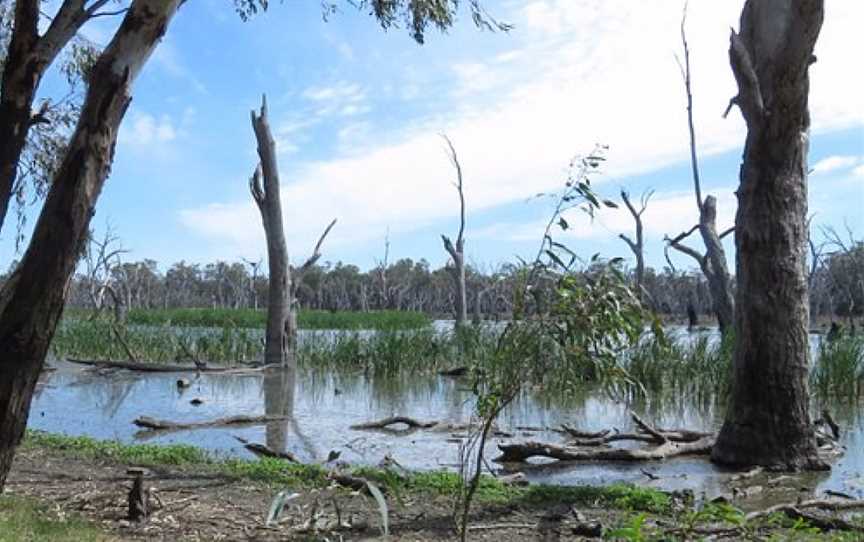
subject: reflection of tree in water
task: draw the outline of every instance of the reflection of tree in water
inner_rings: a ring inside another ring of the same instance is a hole
[[[266,425],[266,445],[275,451],[282,452],[286,451],[289,426],[300,442],[307,456],[314,461],[318,456],[317,451],[314,444],[310,438],[304,434],[294,416],[294,411],[296,371],[288,369],[267,372],[263,377],[262,390],[264,395],[265,411],[267,415],[287,416],[285,421],[270,423]]]

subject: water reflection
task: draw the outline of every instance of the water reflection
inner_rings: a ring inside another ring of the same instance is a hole
[[[178,421],[198,421],[239,414],[264,414],[284,416],[284,420],[262,426],[218,428],[150,435],[148,440],[161,443],[190,443],[225,455],[251,457],[233,436],[260,443],[280,452],[291,452],[307,462],[323,459],[330,450],[338,450],[349,463],[376,464],[388,453],[411,469],[432,469],[455,464],[459,448],[446,431],[419,431],[401,436],[348,429],[350,425],[394,415],[459,424],[468,422],[473,411],[472,396],[464,381],[432,375],[378,378],[358,372],[300,371],[273,371],[269,373],[181,375],[191,381],[191,387],[178,391],[176,374],[136,374],[123,371],[100,372],[57,361],[58,370],[44,374],[39,395],[34,398],[29,424],[32,428],[132,442],[137,438],[133,419],[143,415]],[[590,431],[630,428],[629,411],[636,410],[658,426],[714,431],[722,421],[722,407],[712,398],[683,396],[655,397],[631,404],[585,386],[563,396],[526,388],[515,403],[503,413],[498,426],[515,434],[515,438],[560,442],[561,436],[551,431],[526,433],[518,427],[556,427],[565,422]],[[860,402],[827,404],[844,429],[843,442],[848,450],[820,486],[864,497],[864,419]],[[525,471],[532,480],[566,484],[621,481],[644,483],[643,465],[604,463],[574,465],[533,465]],[[664,487],[702,489],[710,494],[720,492],[723,473],[702,458],[683,458],[647,465],[648,469],[660,476]],[[496,456],[496,441],[489,446],[488,458]]]

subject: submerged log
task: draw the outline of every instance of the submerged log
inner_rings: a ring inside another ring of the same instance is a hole
[[[349,429],[356,430],[381,429],[388,430],[396,430],[389,426],[403,424],[410,429],[427,429],[436,426],[440,422],[434,421],[425,422],[404,416],[394,416],[378,420],[359,424],[351,425]]]
[[[263,424],[287,420],[290,416],[274,415],[263,415],[257,416],[237,415],[212,420],[195,422],[177,422],[166,420],[161,420],[146,416],[141,416],[132,421],[136,426],[153,431],[160,431],[183,430],[211,427],[238,425],[250,425]]]
[[[217,367],[189,365],[115,361],[111,360],[87,360],[72,358],[68,358],[67,361],[78,364],[103,368],[121,369],[142,372],[194,372],[217,373],[244,373],[262,371],[278,366],[272,365],[263,365],[255,367]]]
[[[714,437],[706,437],[697,441],[691,442],[678,442],[670,441],[650,449],[634,449],[606,448],[591,450],[569,447],[564,447],[553,444],[534,442],[530,442],[511,444],[499,444],[502,455],[495,459],[496,462],[524,462],[533,457],[546,457],[563,461],[640,461],[661,460],[682,455],[709,455],[714,442]]]

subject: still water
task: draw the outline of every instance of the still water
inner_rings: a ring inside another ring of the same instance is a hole
[[[61,361],[52,361],[56,370],[43,374],[30,413],[29,428],[129,442],[178,443],[193,444],[227,456],[251,457],[234,436],[266,444],[273,449],[290,451],[305,462],[323,461],[332,449],[341,452],[341,459],[352,464],[377,464],[387,455],[409,470],[454,468],[458,461],[460,431],[424,430],[401,434],[348,429],[354,424],[396,415],[455,424],[468,423],[473,409],[472,396],[462,380],[434,375],[379,379],[356,373],[301,371],[296,374],[283,371],[247,374],[141,373],[93,370]],[[497,442],[528,440],[562,443],[562,435],[550,430],[528,431],[519,428],[558,428],[562,422],[590,431],[612,428],[631,429],[629,411],[635,410],[659,427],[683,427],[696,430],[716,430],[723,419],[714,402],[683,399],[629,406],[598,391],[584,390],[567,397],[550,397],[528,390],[502,414],[498,427],[513,436],[493,439],[487,454],[490,459],[497,455]],[[730,475],[701,458],[677,458],[662,462],[638,463],[537,463],[522,469],[531,481],[559,484],[604,484],[618,481],[649,483],[643,469],[660,478],[651,484],[668,489],[691,489],[708,497],[727,492]],[[864,405],[841,404],[830,407],[843,429],[842,443],[847,452],[834,463],[831,473],[803,475],[792,483],[837,491],[864,498]],[[257,414],[287,415],[288,421],[259,426],[200,429],[157,434],[139,431],[132,421],[140,415],[175,421],[200,421],[240,414]],[[176,379],[189,378],[191,387],[179,391]],[[192,406],[191,399],[201,399],[200,406]]]

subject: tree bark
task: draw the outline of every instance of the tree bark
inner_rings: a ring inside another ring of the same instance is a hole
[[[267,242],[269,274],[268,314],[266,331],[265,364],[278,364],[292,369],[296,368],[295,352],[296,342],[297,321],[292,299],[291,276],[285,238],[280,196],[280,189],[275,144],[270,130],[265,96],[259,113],[251,112],[251,120],[257,143],[257,148],[260,161],[250,181],[250,190],[261,214]]]
[[[20,158],[25,146],[28,132],[32,124],[31,110],[36,93],[44,73],[85,22],[91,18],[108,0],[99,0],[85,9],[85,0],[65,0],[58,10],[44,34],[39,36],[38,31],[40,2],[33,0],[17,0],[15,4],[14,25],[2,76],[2,89],[0,93],[0,229],[2,229],[15,186]]]
[[[449,237],[442,235],[442,241],[446,250],[453,261],[452,275],[454,280],[456,290],[455,307],[455,324],[457,328],[463,325],[467,320],[467,300],[465,274],[464,251],[465,205],[462,171],[454,146],[447,136],[443,136],[448,147],[449,155],[457,174],[457,180],[455,184],[459,195],[460,203],[460,226],[455,245],[451,241]]]
[[[808,103],[809,81],[808,70],[824,15],[823,0],[748,0],[742,10],[740,34],[731,32],[730,63],[738,85],[738,94],[729,105],[738,104],[746,122],[748,131],[740,173],[739,202],[736,219],[737,277],[738,282],[732,393],[725,421],[712,454],[714,462],[735,465],[763,465],[784,469],[827,468],[818,458],[816,438],[809,414],[808,371],[808,300],[806,271],[807,161],[809,120]]]
[[[35,384],[64,304],[68,283],[86,241],[89,223],[97,200],[112,163],[118,128],[131,99],[131,86],[179,7],[181,0],[135,0],[112,40],[95,65],[79,121],[45,202],[27,250],[19,266],[0,291],[0,351],[3,355],[0,365],[0,491],[10,469],[15,449],[23,435]]]
[[[709,195],[705,199],[701,206],[699,228],[700,233],[706,248],[705,261],[711,272],[705,274],[711,292],[714,311],[717,318],[719,330],[724,335],[733,328],[735,306],[733,296],[731,277],[728,270],[726,257],[721,238],[716,227],[716,198]]]

